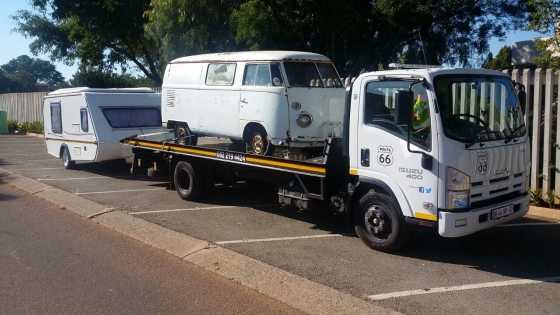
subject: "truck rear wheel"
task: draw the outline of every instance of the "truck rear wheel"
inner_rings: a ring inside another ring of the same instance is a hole
[[[403,247],[408,239],[408,232],[405,220],[401,213],[399,206],[391,196],[381,193],[370,191],[360,199],[357,206],[354,210],[354,225],[356,234],[372,249],[388,252],[392,252],[397,251]]]
[[[194,167],[188,162],[184,161],[179,161],[176,165],[174,172],[174,184],[177,192],[180,197],[185,200],[196,200],[201,198],[204,194],[206,190],[206,181],[203,176],[199,172],[195,171]]]

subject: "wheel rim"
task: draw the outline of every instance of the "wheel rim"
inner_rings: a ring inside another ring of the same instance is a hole
[[[178,185],[181,190],[189,190],[191,187],[191,179],[189,173],[185,171],[181,170],[179,175]]]
[[[177,138],[179,139],[179,143],[182,144],[186,144],[186,140],[187,132],[186,128],[182,127],[179,127],[177,130]]]
[[[69,159],[67,151],[65,150],[63,153],[63,162],[65,167],[67,167],[69,164]]]
[[[252,148],[254,153],[257,154],[263,154],[265,150],[265,145],[263,137],[261,134],[255,134],[252,140]]]
[[[392,232],[392,225],[391,218],[383,208],[377,205],[372,205],[366,212],[364,216],[365,226],[366,230],[375,238],[380,240],[384,240],[388,239]]]

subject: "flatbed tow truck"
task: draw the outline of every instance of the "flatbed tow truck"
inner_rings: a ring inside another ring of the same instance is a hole
[[[217,182],[231,182],[236,178],[273,183],[278,187],[278,199],[281,204],[304,209],[316,204],[352,219],[357,235],[371,248],[384,251],[398,251],[408,240],[410,224],[434,227],[443,238],[464,236],[523,216],[528,210],[529,145],[523,120],[525,89],[502,73],[488,70],[403,69],[361,74],[347,90],[344,116],[342,137],[327,139],[322,154],[303,159],[248,154],[228,141],[191,141],[194,136],[188,133],[179,138],[172,130],[130,137],[121,141],[133,148],[134,156],[133,170],[154,166],[168,169],[170,179],[180,197],[186,200],[198,200]]]

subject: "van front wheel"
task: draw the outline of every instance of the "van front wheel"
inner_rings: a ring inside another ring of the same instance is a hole
[[[69,151],[67,147],[64,147],[62,154],[62,158],[64,167],[66,169],[70,169],[74,168],[75,165],[75,161],[72,161],[71,158]]]
[[[250,131],[249,135],[245,141],[246,152],[250,154],[261,155],[267,155],[269,150],[269,143],[267,139],[267,135],[265,131],[261,128],[256,128]]]
[[[391,196],[381,193],[370,191],[359,200],[358,204],[354,210],[354,225],[356,234],[372,249],[388,252],[395,252],[402,248],[408,240],[408,232],[405,220],[400,211],[400,207]]]

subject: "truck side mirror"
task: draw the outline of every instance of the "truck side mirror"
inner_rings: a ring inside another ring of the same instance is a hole
[[[412,116],[413,96],[413,91],[398,91],[396,94],[396,102],[395,106],[397,115],[396,116],[396,123],[399,125],[410,125]]]

